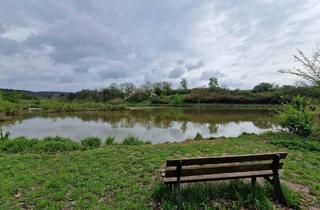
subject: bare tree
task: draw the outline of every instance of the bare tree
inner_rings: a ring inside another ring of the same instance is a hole
[[[313,53],[311,57],[310,58],[306,56],[304,52],[298,49],[297,50],[298,54],[294,56],[295,60],[300,63],[301,63],[302,67],[300,68],[296,68],[292,70],[284,71],[286,70],[282,70],[279,72],[286,73],[287,73],[298,76],[308,81],[313,85],[320,87],[320,47],[318,47]]]
[[[146,92],[149,96],[152,94],[153,89],[153,85],[150,81],[146,81],[142,86],[141,84],[141,89]]]
[[[133,83],[129,82],[124,83],[120,84],[120,87],[123,92],[127,95],[129,95],[133,93],[136,89],[136,87]]]

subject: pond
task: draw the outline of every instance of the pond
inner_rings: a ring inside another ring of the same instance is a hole
[[[244,109],[228,109],[204,107],[200,107],[194,108],[190,107],[180,108],[159,107],[157,108],[131,108],[130,110],[118,112],[82,112],[50,114],[30,113],[23,116],[15,121],[0,124],[2,130],[9,131],[12,137],[24,136],[32,138],[40,138],[48,136],[59,136],[72,138],[78,141],[82,138],[90,136],[96,136],[104,139],[108,136],[115,136],[118,141],[120,141],[129,134],[134,135],[144,140],[148,140],[155,143],[178,141],[189,139],[193,139],[198,132],[204,137],[218,137],[222,136],[229,137],[238,137],[242,132],[253,133],[259,133],[276,130],[278,127],[273,119],[272,113],[266,110]]]

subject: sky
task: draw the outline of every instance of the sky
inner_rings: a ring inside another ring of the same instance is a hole
[[[207,85],[209,77],[215,77],[224,85],[232,89],[237,88],[248,89],[261,82],[268,82],[281,85],[295,83],[300,79],[291,75],[280,73],[279,70],[291,69],[298,65],[292,58],[298,48],[310,55],[320,41],[320,0],[312,0],[183,0],[165,1],[161,0],[11,0],[0,0],[0,88],[24,89],[38,91],[77,91],[83,89],[99,89],[107,86],[114,82],[118,83],[129,82],[139,85],[148,82],[170,81],[176,88],[183,77],[187,80],[190,87]]]

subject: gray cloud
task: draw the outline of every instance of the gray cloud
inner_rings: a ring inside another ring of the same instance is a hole
[[[212,77],[218,78],[218,79],[225,76],[226,75],[219,71],[206,71],[202,72],[202,73],[200,77],[200,80],[207,80]]]
[[[186,64],[186,67],[188,71],[196,70],[202,67],[203,65],[204,67],[204,62],[203,61],[199,61],[196,63],[190,63]]]
[[[179,67],[176,67],[176,68],[172,70],[169,74],[169,78],[176,79],[181,77],[184,73],[184,69]]]
[[[318,21],[320,17],[320,2],[316,0],[308,0],[304,1],[294,0],[273,1],[267,0],[239,2],[235,1],[187,1],[181,0],[164,2],[159,0],[142,2],[135,0],[129,2],[112,0],[105,1],[99,0],[86,1],[72,0],[68,1],[31,0],[27,1],[0,1],[0,87],[40,90],[78,90],[82,88],[99,88],[114,82],[130,81],[139,84],[147,80],[156,81],[168,80],[177,84],[183,75],[192,86],[205,85],[208,77],[222,77],[228,86],[248,88],[262,81],[270,81],[279,84],[293,83],[297,78],[286,74],[274,74],[279,69],[290,69],[295,65],[291,56],[297,47],[309,53],[319,40],[320,28]],[[202,71],[213,66],[221,71]]]

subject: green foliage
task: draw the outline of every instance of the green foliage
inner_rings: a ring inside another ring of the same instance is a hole
[[[97,137],[88,137],[90,138],[86,138],[82,140],[81,139],[81,144],[84,149],[92,149],[97,148],[101,146],[101,140]]]
[[[307,97],[302,97],[298,95],[299,96],[294,97],[291,103],[292,107],[297,110],[303,112],[305,112],[307,107],[310,103],[310,99],[305,98]]]
[[[49,137],[44,139],[36,142],[38,143],[34,145],[34,149],[37,151],[39,151],[47,153],[63,152],[68,151],[73,151],[81,149],[81,146],[77,143],[72,141],[72,140],[65,138],[58,137],[54,137],[54,138]]]
[[[113,136],[109,136],[106,138],[105,145],[112,145],[116,144],[116,138]]]
[[[283,107],[281,112],[277,117],[279,124],[290,132],[296,134],[300,136],[309,136],[314,130],[316,125],[315,122],[315,117],[314,113],[306,109],[306,107],[308,103],[306,98],[297,96],[299,97],[295,97],[292,103],[283,105]]]
[[[125,105],[109,104],[90,102],[68,102],[57,100],[42,100],[39,106],[43,111],[48,112],[64,112],[85,111],[120,111],[127,110],[127,108]]]
[[[268,184],[264,185],[257,185],[254,189],[250,184],[235,180],[229,183],[201,184],[197,184],[181,188],[182,209],[186,210],[205,209],[251,209],[268,210],[273,209],[272,200],[274,193]],[[177,208],[176,203],[176,192],[165,186],[162,184],[157,184],[153,190],[153,198],[160,204],[159,209],[169,210]],[[300,204],[300,200],[298,196],[294,196],[291,190],[286,190],[285,193],[291,195],[287,198],[290,204],[298,209]]]
[[[293,137],[289,139],[273,140],[270,143],[279,147],[282,147],[287,148],[291,150],[299,150],[303,152],[304,151],[316,152],[320,152],[320,142],[310,139],[303,141],[301,141],[301,139],[294,136],[291,136]]]
[[[203,140],[204,139],[202,135],[200,135],[202,134],[198,132],[195,137],[194,140]]]
[[[136,103],[141,102],[148,99],[149,97],[149,93],[145,91],[137,91],[133,93],[126,99],[129,103],[130,102]]]
[[[172,191],[161,184],[157,185],[154,179],[161,180],[159,172],[166,160],[171,159],[220,156],[218,155],[230,155],[253,154],[280,151],[288,151],[288,156],[284,162],[284,168],[281,177],[282,184],[286,180],[298,187],[309,190],[299,190],[298,195],[302,194],[301,209],[311,209],[312,204],[314,208],[320,205],[320,187],[319,183],[320,171],[319,152],[315,152],[285,149],[269,143],[272,140],[290,139],[294,137],[298,139],[301,137],[286,133],[270,133],[261,135],[250,135],[233,138],[217,138],[214,142],[205,140],[196,142],[158,144],[154,145],[126,146],[112,145],[103,147],[97,150],[55,153],[51,155],[44,153],[32,153],[6,154],[0,151],[0,195],[1,199],[0,209],[21,209],[21,206],[28,209],[139,209],[143,210],[150,209],[175,209],[175,196]],[[211,205],[217,209],[239,209],[237,205],[243,204],[248,210],[250,206],[258,207],[264,205],[268,207],[271,201],[273,209],[279,207],[275,202],[273,189],[267,190],[265,185],[257,185],[263,192],[261,197],[254,193],[248,184],[244,183],[246,185],[242,191],[241,186],[230,187],[221,187],[219,191],[217,185],[228,183],[213,182],[213,188],[208,184],[195,186],[201,190],[194,189],[189,195],[182,187],[184,201],[191,205],[200,200],[200,205],[194,209],[210,209]],[[284,186],[285,195],[291,205],[300,202],[295,192],[288,193]],[[154,200],[150,189],[154,189],[154,197],[159,198]],[[210,194],[212,188],[217,189],[215,193]],[[161,188],[163,192],[153,188]],[[194,186],[188,184],[188,189]],[[159,200],[161,208],[157,206]],[[189,202],[185,197],[190,198]],[[194,194],[194,198],[189,196]],[[266,204],[262,203],[267,200]]]
[[[274,90],[274,86],[273,84],[262,82],[264,83],[261,83],[255,86],[252,91],[253,93],[268,92]]]
[[[217,78],[213,77],[209,79],[208,87],[210,91],[218,90],[220,88],[219,83]]]
[[[161,96],[155,95],[150,98],[150,102],[153,104],[168,104],[169,102],[169,101],[168,97]]]
[[[179,105],[183,103],[183,99],[179,94],[175,94],[170,103],[173,105]]]
[[[19,138],[4,140],[6,141],[0,141],[0,151],[10,153],[32,152],[38,152],[51,153],[69,151],[79,150],[81,149],[81,145],[69,139],[60,137],[48,137],[41,140],[37,139],[28,139],[24,137],[19,137]]]
[[[3,140],[9,140],[10,133],[7,131],[2,131],[0,128],[0,141]]]
[[[129,135],[123,139],[122,144],[125,145],[137,145],[150,144],[150,142],[146,142],[133,135]]]
[[[29,152],[34,150],[35,146],[38,142],[38,141],[31,139],[32,140],[22,137],[11,140],[9,140],[0,142],[0,151],[6,152],[9,153],[16,153],[25,152]]]
[[[293,209],[297,210],[301,209],[302,202],[301,197],[301,193],[293,190],[291,189],[287,186],[283,184],[282,183],[281,188],[282,190],[287,202],[287,206]],[[264,186],[265,189],[264,190],[267,196],[271,198],[273,198],[273,200],[277,200],[276,199],[274,188],[271,184],[267,183]]]
[[[180,83],[181,89],[183,90],[187,90],[188,88],[188,84],[186,79],[184,78],[183,78]]]

